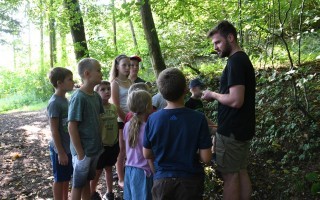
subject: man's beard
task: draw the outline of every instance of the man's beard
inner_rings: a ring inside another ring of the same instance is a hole
[[[222,53],[219,55],[220,58],[229,57],[231,53],[232,49],[230,44],[227,40],[226,43],[225,50],[220,52]]]

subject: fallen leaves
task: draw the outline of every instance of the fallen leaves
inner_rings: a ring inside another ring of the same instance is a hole
[[[13,152],[12,154],[11,152],[11,158],[14,162],[16,159],[23,157],[21,156],[23,155],[17,152]]]

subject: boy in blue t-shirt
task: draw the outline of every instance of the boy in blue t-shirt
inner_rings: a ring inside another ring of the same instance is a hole
[[[101,65],[97,60],[90,58],[83,58],[78,65],[78,72],[82,80],[83,84],[72,96],[70,100],[68,116],[69,126],[68,125],[71,141],[71,149],[73,165],[74,169],[73,174],[73,181],[71,195],[71,199],[90,199],[90,180],[93,180],[95,176],[96,167],[99,156],[103,150],[100,125],[100,114],[104,112],[101,98],[98,93],[94,92],[94,87],[102,81]]]
[[[73,172],[72,163],[72,159],[70,151],[70,137],[68,131],[68,125],[67,121],[68,115],[68,101],[65,96],[66,92],[72,91],[74,85],[73,76],[72,72],[65,68],[60,67],[56,67],[50,71],[49,76],[50,81],[55,88],[55,92],[50,99],[47,108],[47,112],[49,120],[50,129],[52,134],[52,138],[49,143],[50,149],[50,155],[52,163],[53,173],[54,177],[53,190],[53,195],[54,199],[68,199],[68,195],[69,181],[71,180],[72,170]]]
[[[150,115],[145,128],[145,133],[143,143],[143,153],[145,158],[154,160],[155,173],[154,176],[154,184],[152,190],[152,196],[154,200],[163,199],[180,199],[189,200],[202,199],[204,187],[204,169],[200,162],[209,163],[212,155],[211,150],[212,144],[209,133],[207,121],[204,114],[184,107],[184,97],[186,93],[186,80],[182,72],[175,68],[170,68],[161,72],[157,81],[157,85],[160,92],[167,102],[167,107]]]

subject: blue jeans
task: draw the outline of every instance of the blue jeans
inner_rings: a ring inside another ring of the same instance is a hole
[[[146,176],[144,171],[143,169],[129,166],[126,166],[125,169],[124,191],[124,199],[127,200],[151,200],[152,198],[151,191],[153,183],[153,178],[152,176],[148,177]]]

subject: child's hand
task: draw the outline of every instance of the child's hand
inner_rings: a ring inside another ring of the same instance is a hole
[[[68,165],[68,157],[66,153],[64,151],[63,153],[59,153],[58,156],[58,160],[60,165]]]
[[[78,154],[77,157],[79,161],[84,159],[85,155],[83,153],[82,155]]]

